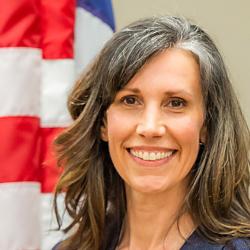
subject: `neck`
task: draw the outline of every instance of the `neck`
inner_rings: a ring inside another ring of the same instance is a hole
[[[185,193],[180,190],[175,190],[172,192],[167,192],[164,194],[146,194],[138,193],[126,187],[127,203],[127,214],[124,223],[124,234],[119,249],[172,249],[170,250],[179,249],[184,243],[186,238],[192,233],[195,228],[195,225],[192,220],[191,216],[187,213],[179,214],[182,207]]]

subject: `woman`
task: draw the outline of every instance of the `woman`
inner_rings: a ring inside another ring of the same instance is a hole
[[[97,249],[172,249],[250,249],[250,202],[248,194],[250,177],[249,170],[249,131],[234,93],[221,56],[216,47],[207,34],[197,26],[182,18],[164,16],[137,21],[115,34],[74,87],[69,99],[69,109],[74,120],[72,126],[56,139],[60,155],[60,161],[66,168],[57,186],[56,195],[66,190],[65,202],[67,211],[74,221],[64,231],[72,230],[70,236],[58,245],[56,249],[78,250]]]

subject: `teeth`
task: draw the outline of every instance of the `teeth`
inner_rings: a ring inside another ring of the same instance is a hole
[[[156,158],[156,154],[152,152],[148,155],[150,156],[149,159],[150,160],[155,160]]]
[[[136,151],[131,149],[130,151],[132,155],[133,155],[141,159],[146,160],[152,161],[166,158],[173,154],[174,151],[162,152],[154,152],[140,151]]]
[[[143,155],[142,159],[147,160],[151,159],[150,158],[150,153],[148,152],[144,152]]]

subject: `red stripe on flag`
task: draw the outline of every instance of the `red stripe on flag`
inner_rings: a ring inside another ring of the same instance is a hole
[[[40,46],[40,37],[39,8],[39,1],[35,0],[0,0],[0,8],[1,12],[0,17],[0,47],[34,47],[36,48]]]
[[[40,137],[39,118],[33,117],[2,117],[0,120],[0,136],[1,140],[0,145],[0,162],[1,166],[0,177],[0,182],[30,181],[38,181],[39,176],[40,148]]]
[[[53,144],[54,139],[57,137],[60,132],[62,132],[63,128],[41,128],[42,142],[41,152],[42,162],[41,176],[42,180],[41,179],[42,192],[46,193],[51,192],[53,192],[54,188],[59,176],[62,172],[62,168],[57,167],[55,148]]]
[[[62,0],[58,1],[48,0],[41,0],[42,8],[41,6],[42,24],[42,40],[43,58],[50,59],[73,58],[73,42],[75,14],[75,9],[76,5],[75,0]]]

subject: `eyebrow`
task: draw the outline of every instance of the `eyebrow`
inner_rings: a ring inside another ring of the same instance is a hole
[[[120,91],[127,91],[135,93],[140,93],[141,92],[138,88],[134,88],[122,87],[124,88],[120,89]]]
[[[173,90],[164,92],[164,95],[169,96],[182,95],[186,95],[190,97],[193,97],[193,94],[187,91],[183,90],[180,90],[176,89],[178,90]],[[125,87],[120,90],[121,91],[127,91],[132,92],[136,94],[138,94],[142,92],[137,88],[129,88]]]

